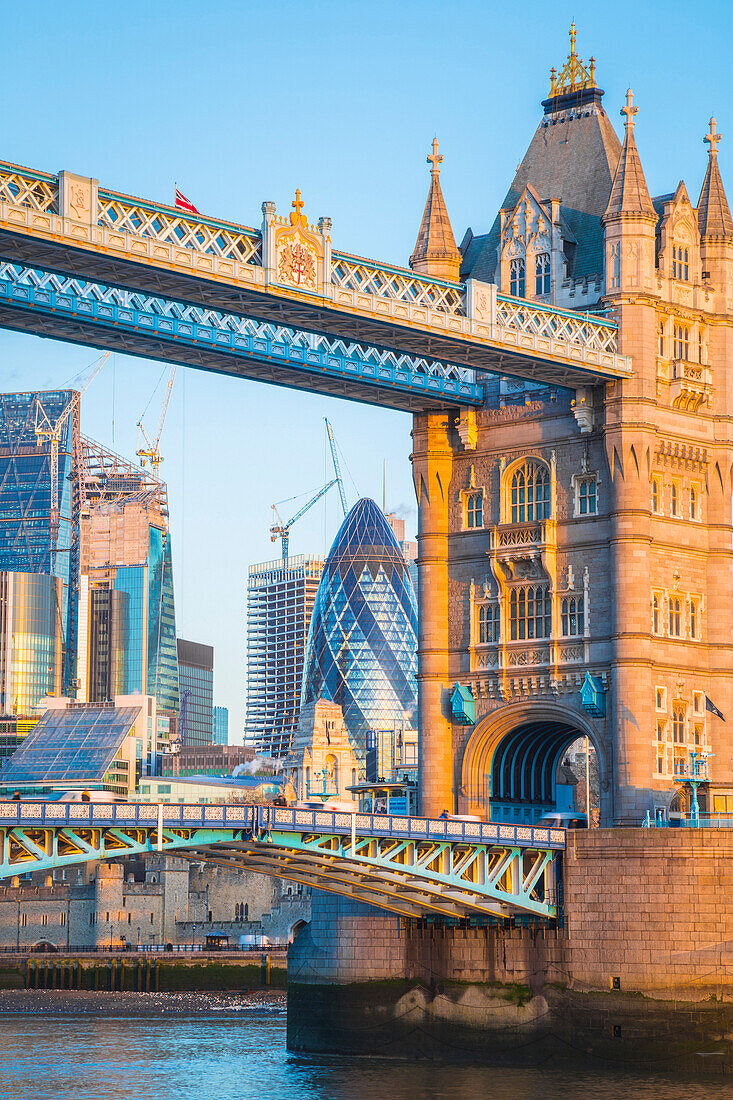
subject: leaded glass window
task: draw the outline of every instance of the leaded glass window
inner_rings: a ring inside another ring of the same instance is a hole
[[[470,494],[467,501],[467,528],[481,528],[483,525],[483,494],[479,492]]]
[[[551,265],[549,253],[540,253],[535,256],[535,294],[539,296],[550,294],[551,284]]]
[[[551,633],[551,609],[550,590],[548,585],[524,585],[512,589],[510,593],[510,625],[511,641],[549,638]]]
[[[583,636],[585,631],[584,602],[584,597],[567,597],[562,599],[561,612],[561,621],[562,635],[566,637]]]
[[[498,604],[483,604],[479,606],[479,643],[497,643],[500,639],[500,609]]]
[[[521,297],[525,297],[525,259],[522,257],[510,260],[510,293],[515,296]]]
[[[512,512],[512,523],[538,522],[550,517],[550,476],[547,466],[532,462],[527,462],[515,470],[512,476],[511,494]]]

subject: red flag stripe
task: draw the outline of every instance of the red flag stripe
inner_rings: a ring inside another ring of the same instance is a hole
[[[201,212],[175,187],[175,206],[179,208],[198,215]]]

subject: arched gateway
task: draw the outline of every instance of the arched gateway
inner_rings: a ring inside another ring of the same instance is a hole
[[[558,771],[568,747],[579,738],[588,736],[595,751],[598,764],[598,779],[603,790],[605,769],[602,748],[598,734],[591,723],[577,711],[555,704],[526,703],[503,708],[492,713],[477,725],[467,743],[463,754],[460,790],[460,809],[466,813],[477,814],[491,820],[531,823],[552,810],[572,808],[570,785],[558,778]]]

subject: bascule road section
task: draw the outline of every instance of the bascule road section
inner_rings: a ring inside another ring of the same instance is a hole
[[[456,919],[471,917],[510,918],[520,916],[550,919],[558,916],[559,862],[565,847],[565,830],[461,821],[239,805],[174,805],[24,802],[0,803],[0,881],[27,873],[151,851],[161,851],[260,872],[313,886],[408,917],[437,916]]]
[[[469,279],[464,283],[443,280],[331,249],[331,219],[309,224],[298,191],[288,218],[278,217],[274,202],[263,202],[261,228],[248,228],[100,188],[97,180],[64,172],[53,176],[0,161],[0,326],[412,411],[482,404],[484,374],[514,375],[570,389],[631,376],[630,359],[618,353],[618,325],[609,317],[554,308],[497,292],[496,286]]]

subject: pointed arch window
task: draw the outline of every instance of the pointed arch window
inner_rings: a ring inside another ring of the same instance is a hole
[[[482,604],[479,608],[479,643],[483,644],[490,643],[497,643],[500,639],[500,609],[498,604]]]
[[[539,463],[527,462],[515,470],[512,476],[511,491],[511,506],[512,524],[540,522],[550,517],[550,473],[547,467]]]
[[[689,360],[689,328],[681,324],[674,324],[674,358],[678,360]]]
[[[535,292],[536,296],[549,295],[551,288],[551,262],[550,253],[544,252],[535,255]]]
[[[689,281],[689,247],[678,245],[673,245],[672,274],[673,278],[685,281]]]
[[[662,634],[661,625],[661,599],[658,593],[654,593],[652,599],[652,628],[653,634],[658,635]]]
[[[562,599],[561,610],[561,624],[563,637],[584,636],[585,630],[584,597],[567,597]]]
[[[670,597],[668,601],[669,621],[669,633],[670,637],[681,637],[682,621],[681,601],[679,597]]]
[[[510,260],[510,294],[514,296],[525,297],[526,279],[526,269],[524,257],[518,257]]]
[[[665,325],[663,320],[660,319],[658,329],[658,353],[661,358],[665,355]]]

